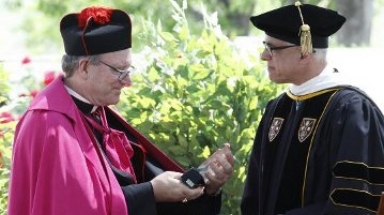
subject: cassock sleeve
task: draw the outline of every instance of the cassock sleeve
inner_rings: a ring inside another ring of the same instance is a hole
[[[186,203],[179,202],[171,203],[158,203],[157,205],[158,211],[158,215],[181,215],[179,214],[188,215],[218,215],[220,211],[221,203],[221,194],[220,194],[216,196],[214,196],[204,195],[194,200],[189,201]]]
[[[188,215],[214,215],[219,214],[221,206],[221,194],[214,196],[204,195],[195,200],[188,201],[187,203],[176,202],[168,203],[156,203],[154,197],[153,190],[152,186],[150,182],[143,182],[138,184],[131,184],[126,186],[122,186],[122,188],[127,204],[129,215],[146,215],[150,214],[165,215],[181,215],[179,214]]]
[[[158,203],[156,204],[153,193],[152,186],[150,182],[145,182],[143,183],[130,185],[122,187],[123,191],[127,204],[129,215],[146,215],[150,214],[165,215],[181,215],[179,214],[188,215],[214,215],[219,214],[221,205],[221,193],[216,196],[212,196],[204,195],[197,199],[196,200],[188,201],[188,203],[175,202],[173,203]]]
[[[127,207],[129,212],[129,215],[140,215],[157,214],[156,211],[156,203],[154,197],[152,186],[150,182],[145,182],[138,184],[134,184],[122,187],[125,198],[127,203]]]

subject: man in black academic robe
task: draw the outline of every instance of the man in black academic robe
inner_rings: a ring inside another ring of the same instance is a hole
[[[337,214],[350,215],[375,214],[380,196],[384,186],[384,117],[374,102],[358,88],[346,85],[335,70],[327,64],[326,55],[328,44],[328,37],[340,29],[345,21],[344,17],[334,11],[313,5],[297,3],[282,7],[251,18],[253,25],[265,32],[264,50],[261,55],[262,60],[266,61],[270,79],[276,83],[290,83],[289,88],[279,96],[271,100],[266,107],[265,112],[259,125],[250,158],[241,205],[242,215],[272,215],[276,214],[303,215],[312,215]]]

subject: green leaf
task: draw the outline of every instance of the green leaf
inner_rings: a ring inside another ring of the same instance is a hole
[[[168,32],[160,32],[159,34],[161,37],[162,38],[166,41],[165,42],[171,43],[173,47],[173,45],[175,44],[173,43],[178,41],[176,37],[172,34]]]

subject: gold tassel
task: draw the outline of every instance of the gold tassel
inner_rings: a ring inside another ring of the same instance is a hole
[[[300,37],[301,51],[303,55],[307,55],[313,52],[312,41],[310,30],[310,29],[309,25],[305,24],[303,24],[300,29],[300,34],[299,32]]]
[[[312,37],[311,39],[310,27],[309,25],[304,23],[304,19],[302,14],[300,6],[302,5],[300,1],[296,1],[298,2],[295,2],[295,6],[298,8],[302,24],[299,30],[300,42],[301,47],[301,51],[302,55],[307,55],[313,52]]]

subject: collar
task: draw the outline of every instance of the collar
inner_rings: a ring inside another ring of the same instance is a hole
[[[322,72],[317,76],[300,85],[296,85],[292,84],[289,88],[289,91],[294,95],[304,95],[320,91],[327,88],[334,87],[338,85],[343,84],[339,74],[336,69],[329,66],[326,66]]]
[[[90,114],[94,112],[98,107],[98,106],[92,104],[85,98],[67,86],[65,84],[64,86],[67,91],[71,96],[75,103],[78,109],[82,111],[82,112],[86,114]]]

